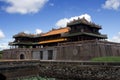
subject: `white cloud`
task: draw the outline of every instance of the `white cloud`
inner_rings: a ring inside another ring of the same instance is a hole
[[[31,33],[36,34],[41,34],[42,32],[42,30],[41,29],[37,29],[33,32],[31,32],[27,30],[23,32],[27,34],[33,34]]]
[[[68,21],[69,23],[69,19],[65,18],[63,19],[59,19],[61,20],[57,21],[56,26],[59,27],[66,27],[67,23]]]
[[[83,17],[90,22],[91,20],[91,16],[88,14],[82,14],[82,15],[69,18],[60,19],[59,21],[56,22],[58,23],[54,24],[58,27],[66,27],[68,21],[69,22],[75,20],[73,19],[83,18]]]
[[[9,45],[8,44],[11,41],[11,39],[6,39],[5,37],[4,39],[0,39],[0,50],[9,49]],[[12,40],[13,41],[13,40]]]
[[[106,0],[105,4],[104,4],[101,6],[105,9],[111,9],[118,10],[120,7],[120,0]]]
[[[115,42],[119,42],[120,44],[120,32],[117,32],[119,33],[111,38],[113,39],[109,39],[110,41]]]
[[[18,13],[23,14],[32,13],[36,13],[40,11],[41,9],[45,4],[48,0],[6,0],[4,1],[10,5],[6,7],[5,8],[6,12],[11,13]]]
[[[0,50],[7,49],[9,48],[8,44],[8,40],[5,39],[5,36],[2,30],[0,30]]]
[[[42,30],[40,29],[36,29],[35,33],[38,34],[42,33]]]
[[[3,32],[2,31],[1,29],[0,32],[0,39],[4,38],[5,36]]]
[[[0,43],[0,50],[9,49],[8,43]]]

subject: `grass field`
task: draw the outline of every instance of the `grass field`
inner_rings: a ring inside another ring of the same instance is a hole
[[[104,57],[94,58],[90,61],[98,61],[105,62],[103,61],[108,62],[120,62],[120,56],[118,57],[112,56],[108,56],[110,57]]]

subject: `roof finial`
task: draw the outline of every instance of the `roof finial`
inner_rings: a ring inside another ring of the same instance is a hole
[[[84,16],[83,18],[85,20],[86,20]]]

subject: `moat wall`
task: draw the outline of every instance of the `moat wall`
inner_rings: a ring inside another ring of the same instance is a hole
[[[50,78],[54,78],[62,80],[120,80],[120,63],[118,62],[88,62],[72,61],[38,61],[32,60],[30,61],[8,61],[0,62],[0,74],[4,76],[6,77],[6,80],[17,80],[21,78],[25,78],[34,76],[38,76]]]

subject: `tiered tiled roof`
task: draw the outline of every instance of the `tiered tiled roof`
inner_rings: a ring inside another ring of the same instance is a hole
[[[59,42],[66,41],[68,39],[66,38],[59,38],[61,39],[56,39],[43,41],[39,42],[39,44],[51,43],[55,42]]]
[[[65,33],[69,31],[71,29],[69,27],[65,27],[65,28],[54,29],[40,36],[46,36],[58,34]]]
[[[68,27],[64,27],[66,28],[53,29],[50,31],[46,33],[38,34],[29,34],[22,32],[15,35],[12,37],[32,37],[30,38],[39,37],[52,35],[60,34],[64,33],[69,32],[70,28]]]
[[[79,33],[74,33],[65,35],[62,37],[68,37],[77,36],[80,35],[78,36],[83,35],[93,36],[99,38],[107,38],[107,35],[97,34],[90,33],[84,32],[77,32]]]

